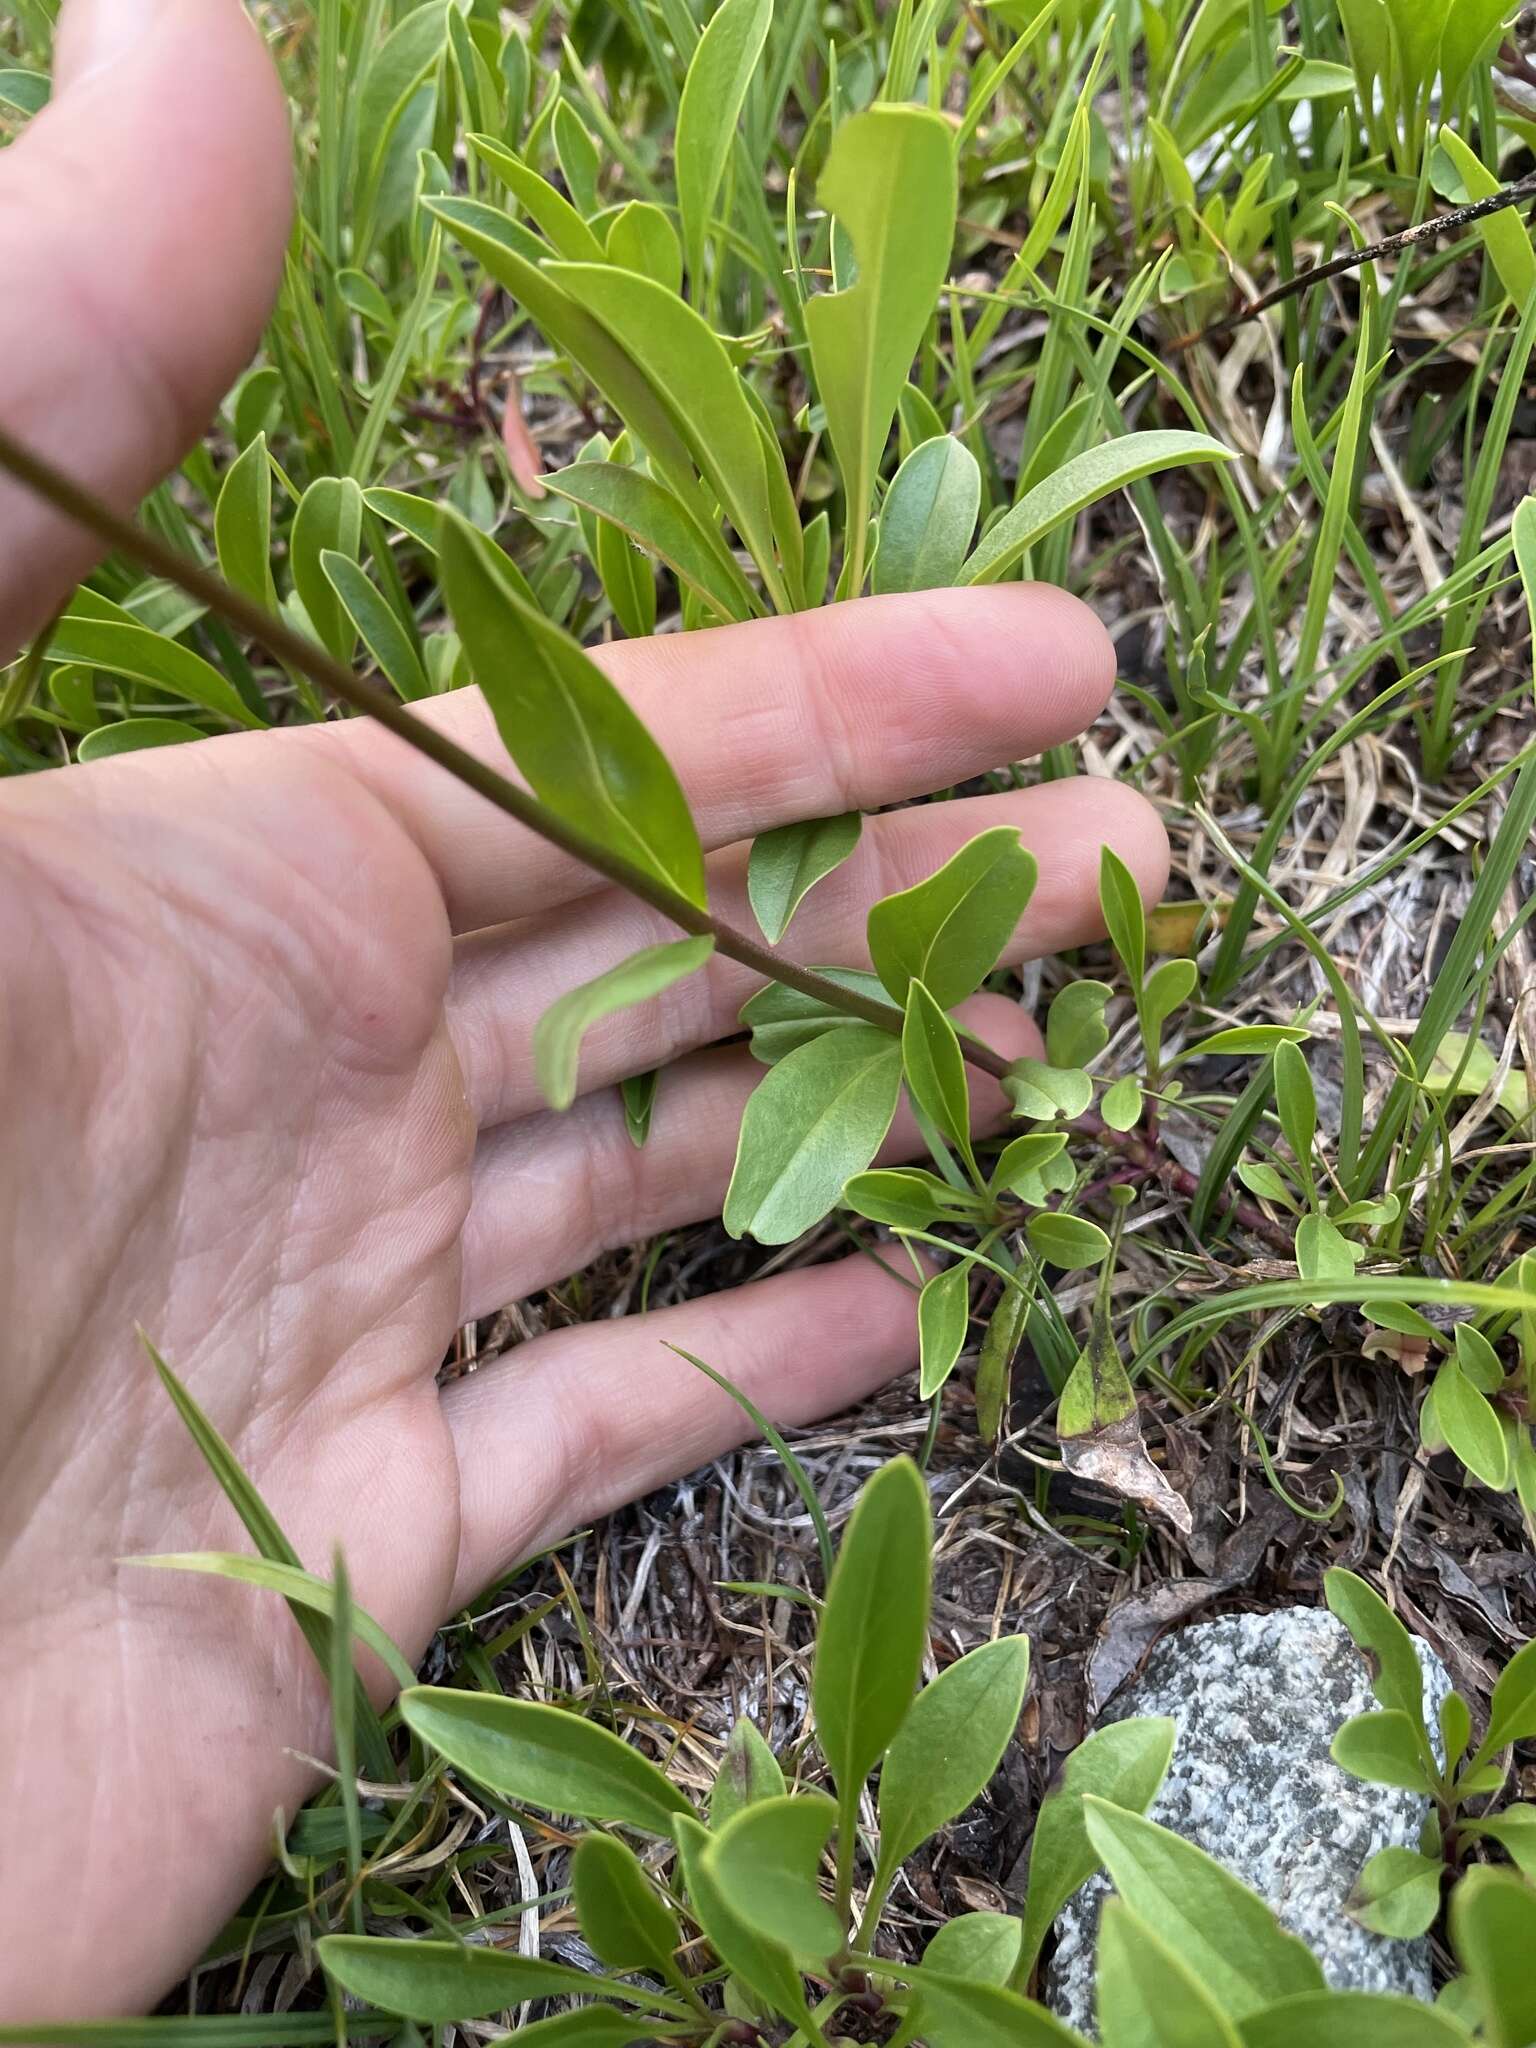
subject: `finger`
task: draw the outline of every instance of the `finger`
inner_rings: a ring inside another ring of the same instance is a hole
[[[637,1148],[628,1136],[617,1090],[588,1094],[563,1115],[546,1112],[484,1134],[477,1149],[471,1206],[462,1241],[461,1321],[471,1320],[551,1284],[612,1248],[719,1213],[730,1178],[743,1108],[766,1069],[739,1045],[694,1055],[662,1076],[649,1140]],[[979,1035],[1010,1059],[1040,1052],[1042,1043],[1035,1025],[1007,998],[983,995],[959,1012]],[[971,1073],[973,1118],[978,1134],[1004,1127],[1010,1114],[1001,1092],[985,1075]],[[881,1157],[891,1161],[913,1157],[922,1148],[916,1127],[903,1102]]]
[[[597,656],[639,710],[683,782],[706,848],[720,847],[784,822],[868,809],[944,788],[1075,736],[1101,711],[1114,680],[1113,647],[1094,615],[1069,595],[1045,586],[1010,586],[868,599],[791,617],[615,645]],[[389,733],[356,720],[305,740],[347,749],[350,760],[418,839],[439,876],[456,930],[469,931],[549,908],[602,886],[598,878],[414,756]],[[480,694],[458,691],[421,711],[476,753],[505,766],[506,756]]]
[[[285,104],[271,65],[238,0],[69,0],[61,24],[54,100],[0,158],[0,417],[13,433],[126,511],[173,466],[198,434],[257,339],[278,279],[288,222],[290,148]],[[0,481],[0,650],[38,628],[100,549],[19,487]]]
[[[451,1607],[459,1607],[528,1554],[581,1524],[705,1463],[754,1433],[738,1404],[665,1345],[691,1352],[725,1375],[777,1425],[802,1424],[847,1406],[916,1362],[915,1294],[873,1261],[856,1255],[829,1266],[785,1274],[673,1309],[555,1332],[450,1385],[442,1395],[460,1466],[461,1551]],[[508,1482],[518,1473],[537,1476],[533,1486]]]
[[[1109,844],[1129,864],[1150,904],[1160,896],[1168,871],[1167,841],[1159,816],[1138,793],[1111,780],[1083,778],[1001,795],[918,807],[870,819],[856,855],[808,896],[787,936],[785,954],[807,964],[867,965],[866,920],[870,902],[928,876],[971,837],[993,826],[1016,825],[1039,860],[1040,883],[1005,955],[1009,963],[1062,950],[1102,935],[1097,882],[1101,848]],[[460,942],[450,998],[450,1026],[473,1111],[482,1127],[530,1112],[541,1104],[531,1051],[534,1026],[548,1003],[639,949],[677,936],[665,919],[636,900],[611,890],[578,906]],[[602,1021],[582,1041],[580,1080],[584,1090],[666,1063],[681,1053],[735,1032],[740,1006],[761,982],[751,970],[717,954],[707,968],[655,999]],[[710,861],[710,897],[718,914],[739,927],[753,928],[746,892],[747,848],[735,847]]]

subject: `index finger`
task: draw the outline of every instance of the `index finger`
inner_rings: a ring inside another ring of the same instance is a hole
[[[953,786],[1000,765],[1062,743],[1089,725],[1107,700],[1116,672],[1112,644],[1092,611],[1049,585],[1005,585],[870,598],[787,617],[609,646],[594,655],[635,706],[678,773],[707,851],[793,821],[867,810]],[[417,840],[437,873],[456,931],[476,930],[554,907],[603,887],[602,878],[528,832],[378,727],[356,721],[294,738],[335,747]],[[511,766],[480,692],[460,691],[421,707],[421,714],[484,759]]]

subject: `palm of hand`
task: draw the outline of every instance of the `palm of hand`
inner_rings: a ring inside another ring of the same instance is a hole
[[[363,788],[316,763],[273,784],[191,763],[157,792],[118,777],[105,802],[49,806],[46,833],[8,836],[5,955],[48,958],[47,999],[13,1012],[9,1069],[26,1075],[21,1154],[51,1169],[25,1189],[12,1243],[41,1245],[19,1367],[0,1386],[0,1641],[26,1647],[17,1761],[54,1732],[28,1723],[28,1700],[47,1708],[49,1663],[80,1661],[77,1743],[99,1745],[129,1822],[85,1881],[118,1898],[160,1822],[152,1789],[186,1767],[177,1749],[196,1725],[225,1730],[225,1749],[203,1785],[237,1854],[220,1906],[250,1873],[276,1806],[302,1796],[304,1773],[280,1748],[324,1748],[324,1686],[283,1610],[226,1586],[115,1569],[125,1552],[248,1547],[132,1339],[135,1321],[151,1334],[211,1413],[306,1560],[318,1565],[344,1539],[363,1603],[415,1654],[449,1606],[459,1566],[458,1468],[431,1372],[459,1309],[459,1233],[468,1202],[473,1130],[443,1015],[451,948],[441,899],[418,851]],[[208,1861],[182,1854],[183,1879],[130,1915],[148,1966],[129,1999],[153,1996],[206,1894]],[[176,794],[182,827],[135,851],[146,804]],[[55,1962],[18,2011],[79,1998]]]
[[[0,1073],[8,1095],[0,1206],[9,1345],[0,1383],[0,1792],[20,1856],[0,1857],[0,1925],[11,1930],[0,2021],[122,2011],[151,2001],[229,1914],[264,1860],[274,1811],[303,1797],[328,1721],[323,1685],[283,1608],[233,1585],[118,1567],[127,1554],[247,1546],[135,1342],[142,1325],[225,1436],[312,1570],[343,1545],[358,1599],[413,1656],[444,1616],[532,1548],[736,1441],[739,1412],[661,1345],[662,1338],[716,1361],[783,1422],[846,1404],[913,1358],[912,1298],[863,1260],[799,1271],[651,1317],[556,1332],[440,1392],[434,1374],[456,1325],[554,1282],[602,1249],[717,1212],[754,1063],[725,1037],[752,982],[727,961],[590,1036],[577,1106],[561,1120],[540,1110],[529,1051],[533,1021],[551,998],[670,929],[531,840],[373,728],[351,725],[214,742],[6,785],[0,793]],[[200,425],[249,346],[284,241],[281,108],[238,8],[165,0],[164,26],[115,71],[66,91],[3,162],[0,339],[10,423],[129,504]],[[610,665],[679,769],[711,858],[711,900],[745,923],[745,839],[777,822],[884,806],[1071,737],[1104,701],[1112,671],[1102,633],[1070,599],[1017,588],[838,607],[833,614],[612,650]],[[1155,893],[1166,854],[1154,816],[1125,789],[1062,783],[871,819],[857,857],[808,899],[791,939],[800,959],[861,962],[867,902],[929,872],[975,832],[1010,822],[1041,852],[1042,883],[1009,957],[1074,945],[1095,932],[1098,846],[1111,842]],[[34,627],[84,559],[75,536],[0,489],[0,645]],[[62,275],[88,276],[138,342],[139,367],[63,347],[31,308],[64,299]],[[649,1145],[632,1148],[610,1082],[669,1062]],[[500,753],[479,700],[465,692],[428,712],[489,758]],[[1007,1053],[1039,1047],[1013,1005],[986,997],[975,1021]],[[190,289],[216,245],[232,267],[222,296]],[[166,190],[159,151],[211,168]],[[56,193],[103,181],[60,223]]]

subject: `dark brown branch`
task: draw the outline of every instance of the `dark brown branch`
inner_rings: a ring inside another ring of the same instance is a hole
[[[1442,233],[1457,232],[1503,210],[1536,199],[1536,172],[1531,173],[1484,199],[1435,216],[1367,246],[1344,253],[1279,284],[1203,330],[1174,340],[1170,346],[1178,351],[1217,338],[1314,285],[1412,247]]]
[[[389,691],[355,674],[272,613],[128,519],[123,518],[0,428],[0,465],[104,544],[172,583],[337,698],[380,723],[515,820],[646,903],[692,935],[713,937],[717,949],[768,980],[775,980],[844,1013],[899,1035],[903,1013],[778,956],[586,835],[486,763],[410,712]],[[961,1043],[967,1061],[996,1078],[1006,1077],[1009,1064],[996,1053],[966,1037]]]

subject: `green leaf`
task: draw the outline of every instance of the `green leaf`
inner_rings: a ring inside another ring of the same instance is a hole
[[[1063,1153],[1067,1142],[1066,1133],[1039,1132],[1026,1134],[1010,1141],[999,1157],[991,1175],[990,1190],[995,1194],[1005,1189],[1023,1195],[1025,1199],[1036,1200],[1034,1193],[1024,1194],[1024,1190],[1032,1188],[1042,1170]]]
[[[1275,1048],[1274,1075],[1276,1106],[1282,1129],[1294,1156],[1298,1171],[1310,1196],[1316,1200],[1316,1186],[1312,1160],[1317,1124],[1316,1098],[1310,1073],[1304,1056],[1294,1044],[1282,1043]]]
[[[659,1896],[632,1849],[614,1837],[594,1831],[581,1837],[570,1867],[574,1900],[582,1936],[599,1960],[618,1973],[650,1971],[669,1979],[675,1975],[674,1955],[683,1938],[675,1917]]]
[[[741,1023],[752,1031],[752,1055],[770,1066],[798,1047],[827,1032],[863,1026],[863,1021],[782,983],[770,982],[746,1001],[739,1014]],[[888,1001],[878,977],[866,971],[823,966],[816,970],[837,985],[874,1000]],[[892,1026],[899,1025],[900,1011],[892,1008]]]
[[[597,1990],[631,2004],[661,2011],[677,2010],[671,2001],[567,1966],[506,1951],[448,1941],[335,1935],[321,1938],[316,1950],[327,1976],[340,1989],[394,2014],[432,2025],[484,2017],[533,1998],[557,1996],[589,1997]]]
[[[852,1177],[843,1188],[842,1203],[872,1221],[898,1229],[919,1230],[928,1228],[936,1219],[978,1214],[980,1206],[977,1198],[958,1190],[924,1168],[875,1169]]]
[[[1100,1113],[1104,1122],[1110,1129],[1123,1132],[1134,1128],[1141,1118],[1143,1106],[1143,1093],[1141,1081],[1134,1073],[1119,1077],[1105,1092],[1100,1103]]]
[[[1237,1177],[1250,1191],[1292,1213],[1296,1213],[1297,1205],[1295,1196],[1288,1182],[1278,1170],[1268,1163],[1242,1161],[1236,1167]]]
[[[1474,1824],[1477,1835],[1494,1841],[1504,1848],[1527,1881],[1536,1881],[1536,1805],[1518,1804],[1506,1809],[1492,1819],[1480,1819]]]
[[[768,2007],[786,2016],[810,2037],[815,2033],[799,1971],[787,1949],[765,1937],[752,1917],[744,1917],[735,1910],[721,1888],[708,1855],[711,1836],[690,1816],[679,1816],[673,1828],[683,1874],[695,1916],[722,1963]]]
[[[1099,1227],[1086,1219],[1055,1211],[1046,1211],[1029,1217],[1025,1230],[1031,1247],[1042,1260],[1062,1270],[1071,1270],[1100,1265],[1108,1256],[1111,1248],[1109,1236]]]
[[[902,390],[939,297],[949,262],[957,208],[955,153],[949,129],[939,116],[908,106],[877,105],[838,126],[818,184],[817,199],[853,244],[858,266],[856,282],[844,290],[816,295],[804,308],[814,376],[845,492],[850,594],[857,595],[863,581],[863,553],[876,476]]]
[[[360,548],[364,501],[357,483],[351,478],[321,477],[311,484],[302,497],[292,525],[289,543],[290,568],[295,588],[312,627],[324,647],[339,661],[350,664],[355,653],[357,635],[354,623],[321,565],[324,554],[335,554],[355,562]]]
[[[359,221],[368,221],[374,210],[395,134],[417,89],[440,60],[446,40],[448,7],[443,0],[429,0],[406,15],[368,58],[357,87],[354,176],[358,195],[354,208]]]
[[[1492,1696],[1488,1730],[1479,1752],[1479,1760],[1485,1760],[1510,1743],[1527,1740],[1536,1735],[1536,1641],[1522,1647],[1506,1665],[1495,1684]]]
[[[1154,473],[1197,461],[1225,462],[1233,459],[1233,452],[1206,435],[1176,429],[1126,435],[1076,455],[1031,490],[986,532],[962,568],[960,580],[967,584],[996,582],[1019,562],[1028,550],[1046,535],[1105,496]]]
[[[262,1558],[302,1574],[303,1570],[296,1550],[230,1447],[150,1340],[141,1334],[141,1343],[160,1382],[200,1457],[247,1531]],[[367,1771],[383,1781],[393,1775],[394,1765],[379,1719],[360,1677],[355,1679],[355,1720]],[[291,1613],[321,1672],[330,1678],[332,1634],[330,1622],[296,1587],[288,1602]]]
[[[780,1765],[754,1723],[744,1715],[735,1722],[711,1791],[710,1808],[710,1828],[719,1830],[754,1802],[784,1795],[785,1783]]]
[[[875,593],[905,592],[952,586],[956,582],[972,538],[980,502],[981,478],[978,463],[963,443],[951,435],[922,442],[905,459],[888,489],[880,514],[878,544],[870,580]]]
[[[551,127],[561,174],[582,216],[594,214],[598,207],[597,187],[601,164],[598,147],[571,101],[563,92],[555,105]]]
[[[649,277],[674,293],[682,291],[683,257],[677,233],[666,213],[657,205],[636,199],[623,206],[613,218],[607,231],[606,260]]]
[[[0,2027],[0,2043],[6,2048],[338,2048],[334,2013],[327,2011],[200,2015],[174,2014],[156,2017]],[[378,2035],[392,2032],[383,2016],[366,2009],[349,2015],[360,2029],[371,2024]],[[401,2048],[415,2048],[396,2036]]]
[[[1102,2036],[1111,2044],[1151,2048],[1241,2048],[1235,2028],[1197,1976],[1144,1919],[1133,1914],[1119,1898],[1106,1900],[1100,1918],[1096,1966],[1096,2009]]]
[[[1370,1666],[1373,1693],[1382,1706],[1405,1713],[1417,1726],[1423,1728],[1423,1674],[1411,1635],[1373,1588],[1352,1572],[1335,1566],[1324,1573],[1324,1589],[1327,1606],[1348,1631]]]
[[[214,529],[220,574],[226,582],[264,608],[275,612],[276,598],[271,569],[271,463],[265,433],[258,433],[227,471],[215,506]]]
[[[843,1945],[844,1933],[819,1887],[819,1865],[838,1818],[835,1804],[821,1793],[809,1792],[754,1801],[713,1835],[703,1857],[720,1892],[734,1913],[818,1972]]]
[[[908,985],[902,1044],[903,1072],[916,1105],[944,1137],[966,1157],[971,1157],[970,1104],[964,1057],[954,1025],[920,980],[915,978]]]
[[[622,2012],[611,2006],[587,2003],[517,2027],[514,2034],[500,2037],[494,2048],[529,2048],[629,2048],[629,2044],[656,2041],[658,2029],[646,2016]],[[394,2048],[415,2048],[400,2038]]]
[[[1353,1919],[1370,1931],[1397,1939],[1414,1939],[1426,1933],[1438,1916],[1445,1865],[1441,1858],[1425,1856],[1407,1847],[1390,1847],[1369,1858],[1345,1907]]]
[[[760,834],[752,844],[748,874],[748,896],[754,916],[770,945],[780,943],[798,906],[812,887],[846,861],[858,845],[862,829],[862,815],[856,811],[828,819],[797,822]]]
[[[897,1041],[871,1024],[823,1032],[780,1059],[749,1098],[742,1122],[736,1164],[723,1209],[724,1226],[733,1237],[750,1234],[763,1244],[789,1243],[829,1213],[847,1180],[867,1167],[889,1131],[900,1089],[901,1055]]]
[[[1408,1714],[1396,1708],[1364,1712],[1343,1723],[1333,1739],[1329,1753],[1340,1767],[1363,1780],[1416,1790],[1431,1790],[1431,1777],[1422,1752],[1419,1728]]]
[[[1301,1218],[1296,1231],[1296,1256],[1299,1273],[1308,1280],[1348,1280],[1365,1253],[1363,1247],[1346,1239],[1330,1219],[1313,1212]]]
[[[715,509],[695,474],[693,453],[667,402],[643,369],[591,313],[573,299],[539,261],[539,243],[524,247],[532,238],[499,210],[471,200],[446,197],[425,201],[426,211],[442,221],[512,295],[544,332],[596,385],[650,456],[655,467],[717,553],[725,574],[747,588],[721,536],[710,531]]]
[[[1238,2031],[1243,2048],[1356,2048],[1465,2048],[1470,2036],[1448,2016],[1408,1997],[1331,1990],[1284,1999],[1242,2019]]]
[[[1470,1744],[1471,1718],[1468,1704],[1461,1694],[1453,1691],[1442,1700],[1438,1716],[1445,1773],[1453,1776],[1466,1755]]]
[[[1494,1490],[1502,1491],[1510,1482],[1509,1444],[1495,1409],[1462,1368],[1454,1356],[1442,1362],[1432,1386],[1435,1416],[1445,1441],[1472,1474]]]
[[[1454,1330],[1455,1355],[1461,1370],[1479,1391],[1491,1395],[1500,1391],[1504,1386],[1506,1375],[1502,1364],[1488,1339],[1470,1323],[1458,1323]]]
[[[1015,1114],[1039,1120],[1049,1120],[1059,1116],[1074,1118],[1084,1113],[1092,1101],[1093,1085],[1089,1076],[1080,1069],[1054,1067],[1045,1062],[1026,1057],[1013,1062],[1002,1085],[1014,1108]]]
[[[1110,1033],[1103,1014],[1113,990],[1103,982],[1083,979],[1067,983],[1052,1000],[1047,1016],[1046,1033],[1047,1061],[1055,1068],[1076,1068],[1085,1066],[1107,1045]]]
[[[958,1915],[940,1925],[922,1954],[922,1969],[956,1979],[1007,1987],[1019,1952],[1021,1925],[1017,1918],[1000,1912],[978,1911]]]
[[[1287,1026],[1258,1025],[1227,1028],[1210,1035],[1185,1048],[1180,1057],[1181,1062],[1204,1056],[1268,1053],[1282,1044],[1304,1042],[1310,1034],[1302,1028]]]
[[[1029,1640],[1017,1635],[990,1642],[960,1658],[920,1691],[884,1760],[879,1787],[880,1853],[876,1890],[881,1890],[916,1848],[971,1805],[992,1780],[1016,1728],[1028,1683],[1030,1660]]]
[[[48,101],[51,93],[51,80],[46,73],[13,67],[0,69],[0,104],[27,119],[39,112]]]
[[[655,1766],[611,1731],[570,1711],[544,1704],[485,1694],[419,1686],[401,1693],[400,1717],[418,1737],[499,1798],[589,1820],[624,1824],[656,1834],[670,1834],[673,1816],[691,1811],[686,1799]]]
[[[639,370],[665,406],[702,474],[709,480],[782,610],[783,588],[778,582],[764,443],[740,377],[719,339],[693,308],[647,276],[604,264],[550,263],[544,274],[596,320]],[[625,419],[640,439],[648,440],[640,421]]]
[[[682,583],[727,620],[746,620],[756,608],[750,590],[727,554],[722,562],[719,548],[675,494],[646,474],[625,464],[603,461],[581,461],[545,476],[546,488],[617,527],[639,546],[662,560]]]
[[[1444,104],[1455,102],[1474,63],[1484,54],[1503,23],[1511,19],[1512,11],[1508,0],[1456,0],[1444,12],[1439,54]]]
[[[628,639],[646,639],[654,633],[657,613],[656,583],[653,565],[615,525],[605,521],[598,524],[595,539],[595,564],[603,590],[611,606],[618,625]]]
[[[71,610],[56,624],[43,657],[50,663],[77,664],[114,673],[164,689],[247,729],[262,729],[265,719],[247,706],[231,682],[192,649],[131,621],[129,613],[114,617],[88,615],[78,608],[87,593],[77,593]]]
[[[373,487],[363,492],[365,505],[389,525],[406,534],[435,559],[438,547],[439,509],[438,501],[412,493],[383,487]]]
[[[920,1398],[931,1400],[949,1378],[964,1346],[969,1328],[969,1265],[962,1261],[929,1278],[919,1294],[918,1311],[920,1355]]]
[[[416,701],[433,693],[418,649],[397,614],[354,560],[339,551],[327,550],[320,554],[320,568],[340,607],[399,697],[404,701]]]
[[[1113,1337],[1108,1288],[1101,1283],[1096,1296],[1089,1338],[1062,1389],[1058,1410],[1057,1432],[1065,1450],[1067,1440],[1097,1436],[1137,1416],[1137,1405],[1133,1387]]]
[[[440,526],[441,575],[446,601],[502,738],[536,797],[570,825],[700,907],[707,902],[702,848],[682,791],[665,757],[620,692],[572,640],[523,601],[504,572],[499,550],[460,516],[445,507]]]
[[[335,1614],[336,1595],[332,1585],[292,1563],[235,1553],[199,1552],[132,1556],[119,1561],[135,1567],[208,1575],[280,1594],[290,1605],[305,1608],[330,1620]],[[399,1686],[413,1685],[415,1672],[382,1627],[362,1609],[351,1606],[351,1623],[354,1636],[377,1656]]]
[[[1099,888],[1100,903],[1107,932],[1127,974],[1139,1003],[1145,975],[1146,955],[1146,920],[1139,885],[1124,861],[1107,845],[1101,848]]]
[[[570,1107],[577,1094],[579,1052],[584,1035],[595,1022],[633,1004],[653,998],[705,965],[714,950],[714,939],[707,935],[665,943],[644,949],[558,999],[540,1017],[533,1036],[533,1055],[538,1084],[552,1108],[562,1111]]]
[[[1024,1920],[1017,1982],[1027,1981],[1060,1910],[1099,1865],[1100,1859],[1088,1838],[1083,1798],[1090,1793],[1111,1804],[1139,1813],[1151,1804],[1163,1782],[1173,1751],[1177,1725],[1169,1718],[1139,1718],[1106,1725],[1088,1736],[1070,1755],[1042,1801],[1030,1848]]]
[[[1016,828],[999,826],[974,838],[927,880],[876,903],[869,912],[868,936],[871,958],[888,993],[904,1008],[911,979],[920,979],[941,1009],[949,1010],[978,988],[1010,941],[1033,892],[1038,869],[1032,855],[1023,848]]]
[[[705,286],[705,253],[712,216],[747,94],[773,18],[772,0],[724,0],[707,22],[690,61],[677,114],[674,154],[675,179],[693,298],[701,304]]]
[[[1452,1940],[1457,1956],[1477,1990],[1489,2048],[1524,2048],[1536,2038],[1536,1973],[1530,1966],[1536,1947],[1536,1891],[1512,1873],[1484,1866],[1470,1871],[1451,1895],[1450,1918]]]
[[[923,1968],[908,1972],[921,2000],[923,2038],[933,2048],[1090,2048],[1085,2038],[1040,2006],[1001,1986],[987,1982],[965,1981]]]
[[[1121,1898],[1137,1917],[1151,1920],[1230,2017],[1236,2019],[1284,1996],[1325,1988],[1321,1970],[1302,1942],[1282,1929],[1268,1906],[1205,1853],[1158,1824],[1090,1796],[1084,1799],[1087,1833]]]
[[[864,1487],[841,1542],[819,1630],[813,1671],[812,1698],[818,1739],[842,1800],[851,1802],[864,1778],[890,1745],[910,1711],[926,1644],[931,1576],[931,1518],[926,1487],[914,1464],[902,1457],[883,1467]]]
[[[150,748],[200,740],[208,736],[198,727],[177,719],[156,717],[126,719],[96,728],[82,737],[76,750],[77,760],[84,764]]]
[[[502,184],[506,186],[559,255],[575,262],[603,262],[606,251],[582,215],[557,189],[511,151],[491,137],[473,133],[466,138],[469,149]]]
[[[996,1444],[1009,1408],[1013,1364],[1029,1313],[1029,1296],[1020,1285],[1008,1286],[991,1312],[980,1349],[975,1380],[975,1401],[978,1433],[987,1445]]]
[[[1536,257],[1523,210],[1517,207],[1492,214],[1477,223],[1477,231],[1504,292],[1517,308],[1523,308],[1536,293]],[[1467,143],[1448,126],[1441,126],[1438,140],[1460,177],[1469,201],[1480,201],[1501,191],[1503,182],[1488,169]]]
[[[1163,1027],[1170,1016],[1187,1001],[1198,985],[1199,976],[1195,961],[1185,958],[1162,961],[1147,978],[1142,991],[1140,1018],[1150,1057],[1156,1058]]]

